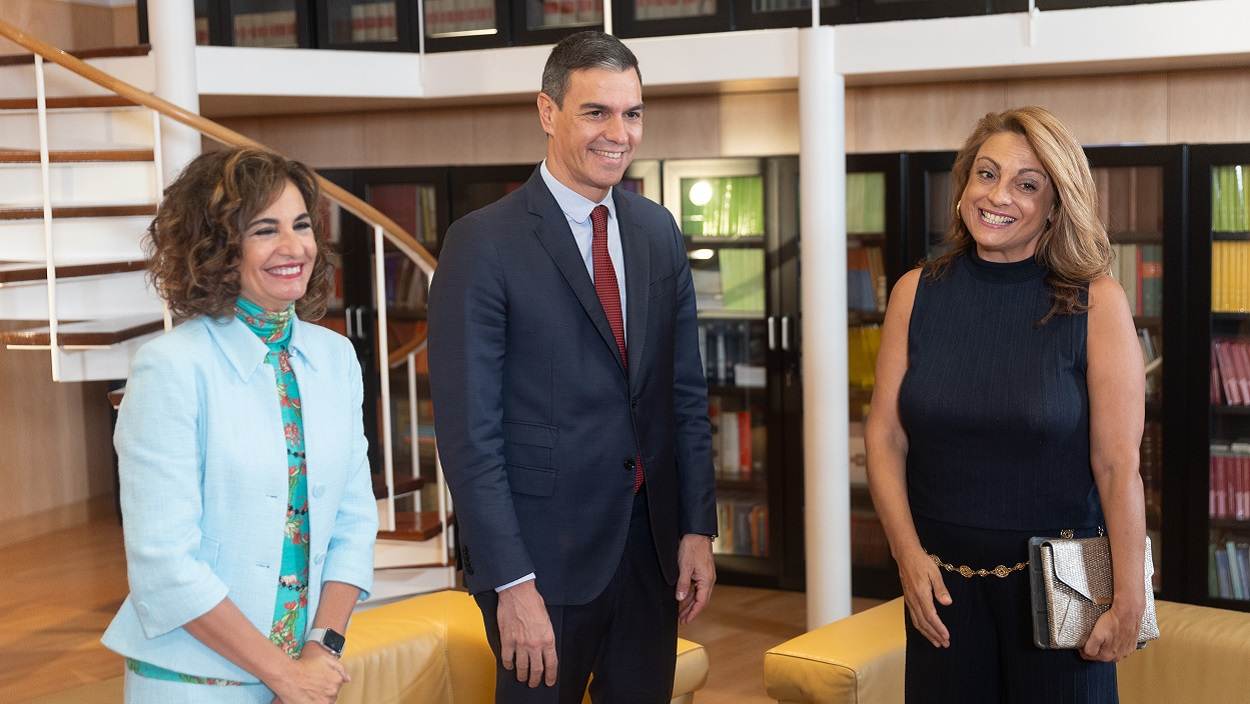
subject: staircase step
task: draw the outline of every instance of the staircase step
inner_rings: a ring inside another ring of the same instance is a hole
[[[139,205],[78,206],[52,207],[52,219],[67,218],[98,217],[140,216],[155,215],[158,207],[154,204],[143,204]],[[0,208],[0,221],[13,220],[41,219],[43,215],[43,207]]]
[[[67,51],[68,54],[82,60],[123,57],[146,56],[151,52],[151,47],[148,43],[130,46],[109,47],[81,50]],[[0,66],[33,65],[34,61],[34,54],[16,54],[0,57]]]
[[[422,542],[435,537],[442,533],[443,526],[436,511],[425,511],[421,512],[396,512],[396,530],[392,531],[380,530],[377,535],[378,539],[401,540],[417,542]],[[453,521],[454,515],[449,513],[447,517],[448,522]]]
[[[49,97],[45,101],[47,109],[54,110],[92,108],[110,108],[133,107],[138,105],[122,96],[107,95],[103,96]],[[0,102],[0,110],[34,110],[38,109],[37,98],[2,98]]]
[[[65,278],[104,275],[145,270],[147,264],[146,260],[130,260],[132,261],[104,262],[62,265],[57,265],[56,274],[58,279]],[[43,264],[23,263],[22,264],[0,265],[0,285],[24,282],[46,280],[47,269]]]
[[[418,491],[425,485],[426,480],[420,477],[396,478],[394,484],[395,496],[398,497]],[[373,491],[376,499],[384,499],[387,495],[387,488],[383,477],[379,473],[373,476]]]
[[[49,152],[49,163],[119,162],[150,162],[154,160],[154,151],[150,149],[124,149],[122,150],[66,150]],[[0,164],[40,164],[40,152],[36,150],[24,150],[0,149]]]
[[[123,341],[158,331],[163,328],[163,321],[146,316],[128,316],[130,317],[65,323],[58,326],[58,345],[63,347],[68,346],[108,346],[117,344]],[[9,345],[44,346],[51,345],[49,328],[45,326],[19,330],[0,332],[0,342]]]

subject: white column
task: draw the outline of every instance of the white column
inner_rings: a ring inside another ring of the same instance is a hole
[[[148,18],[149,34],[156,71],[156,95],[194,113],[199,113],[199,100],[197,78],[194,3],[189,0],[165,1],[148,2]],[[163,117],[160,138],[163,159],[162,170],[166,185],[176,178],[184,166],[201,152],[201,137],[197,131]]]
[[[800,29],[799,81],[801,142],[800,157],[802,354],[803,389],[807,624],[810,630],[851,614],[848,399],[844,79],[836,72],[834,28],[829,26]]]

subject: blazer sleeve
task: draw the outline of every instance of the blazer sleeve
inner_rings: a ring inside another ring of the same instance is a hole
[[[135,357],[115,429],[114,441],[119,463],[120,490],[128,578],[134,607],[145,635],[150,639],[165,634],[206,613],[227,597],[228,587],[210,568],[217,546],[201,534],[202,497],[201,478],[204,443],[199,415],[204,406],[193,360],[168,346],[150,344],[142,347]]]
[[[670,214],[668,220],[672,234],[675,259],[678,263],[674,344],[674,403],[676,463],[681,494],[681,530],[683,535],[692,533],[713,536],[717,534],[715,479],[711,456],[711,439],[706,380],[699,352],[696,296],[691,271],[682,236]]]
[[[360,601],[367,599],[373,583],[373,567],[374,545],[378,528],[378,508],[373,493],[368,453],[368,444],[363,427],[363,385],[362,370],[350,343],[344,343],[348,373],[347,381],[351,390],[349,411],[352,415],[351,433],[352,437],[350,459],[347,468],[348,476],[344,492],[337,511],[322,573],[322,581],[342,582],[360,588]]]
[[[429,307],[429,349],[430,379],[437,431],[437,443],[444,471],[455,502],[466,581],[473,592],[492,589],[535,571],[521,534],[504,465],[503,442],[503,377],[507,329],[507,294],[499,254],[480,223],[463,219],[450,227],[432,284]]]

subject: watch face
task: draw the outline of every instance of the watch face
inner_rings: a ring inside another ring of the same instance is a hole
[[[345,637],[332,629],[326,629],[325,634],[322,641],[325,646],[336,653],[341,653],[345,644]]]

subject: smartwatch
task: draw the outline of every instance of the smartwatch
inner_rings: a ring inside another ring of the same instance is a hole
[[[333,629],[325,628],[315,628],[308,632],[307,642],[315,642],[326,648],[332,654],[337,658],[341,658],[345,643],[345,637]]]

